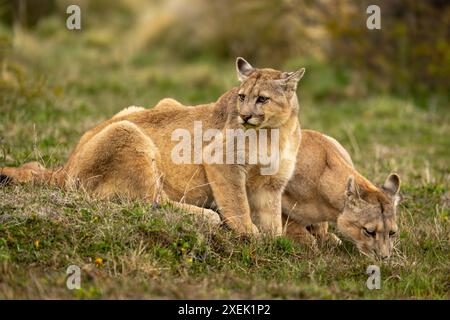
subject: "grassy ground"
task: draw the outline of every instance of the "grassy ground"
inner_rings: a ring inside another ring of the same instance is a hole
[[[375,183],[382,183],[390,171],[398,172],[403,180],[403,199],[398,218],[401,232],[400,253],[389,262],[381,265],[382,290],[368,290],[365,285],[367,266],[374,262],[362,256],[348,242],[338,248],[323,247],[317,252],[283,237],[261,241],[243,240],[226,230],[212,230],[206,225],[170,208],[154,209],[143,203],[116,203],[99,201],[84,194],[31,186],[12,186],[0,189],[0,298],[311,298],[427,298],[448,299],[450,287],[449,238],[450,114],[448,105],[431,101],[427,106],[418,108],[411,100],[373,94],[361,99],[351,94],[344,76],[333,73],[325,64],[307,60],[286,61],[285,68],[306,66],[307,73],[299,90],[302,110],[300,117],[303,127],[319,130],[335,137],[348,148],[358,169]],[[134,50],[126,31],[117,27],[92,28],[81,32],[70,32],[62,28],[56,17],[45,20],[32,32],[0,30],[2,43],[13,43],[2,63],[0,82],[0,165],[15,166],[35,159],[47,166],[62,164],[83,132],[130,104],[152,107],[159,99],[169,96],[188,104],[210,102],[236,84],[233,61],[218,61],[205,57],[186,62],[173,61],[169,53],[160,48]],[[72,264],[82,267],[82,289],[70,291],[66,287],[66,268]]]

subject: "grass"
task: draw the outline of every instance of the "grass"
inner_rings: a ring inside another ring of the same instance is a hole
[[[324,246],[316,251],[283,237],[259,241],[243,239],[224,229],[212,229],[203,222],[169,208],[155,209],[145,203],[100,201],[85,194],[29,185],[0,188],[0,298],[177,298],[249,298],[401,299],[450,299],[449,235],[450,117],[447,104],[430,102],[426,107],[417,107],[413,100],[374,93],[362,98],[349,93],[346,78],[335,74],[324,62],[295,60],[286,62],[286,67],[306,66],[307,73],[300,87],[301,121],[303,127],[319,130],[335,137],[348,148],[359,171],[380,185],[392,170],[402,177],[402,201],[398,218],[400,230],[400,253],[389,262],[381,265],[382,290],[368,290],[365,285],[367,265],[377,263],[360,255],[349,242],[338,248]],[[236,84],[233,62],[204,57],[187,61],[179,61],[164,49],[151,47],[144,50],[127,50],[128,32],[113,25],[92,27],[82,32],[70,32],[61,27],[58,19],[51,17],[44,20],[32,31],[0,29],[1,39],[7,45],[0,75],[0,165],[15,166],[35,159],[47,166],[62,164],[82,134],[91,127],[129,105],[153,106],[161,99],[169,96],[188,104],[210,102]],[[67,290],[66,285],[66,269],[72,263],[82,268],[81,290]]]

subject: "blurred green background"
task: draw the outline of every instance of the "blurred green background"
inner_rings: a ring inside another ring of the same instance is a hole
[[[401,176],[403,198],[398,219],[400,231],[399,253],[390,264],[383,267],[383,290],[367,291],[365,268],[373,262],[359,256],[351,245],[313,251],[282,238],[260,244],[241,242],[222,229],[212,234],[187,221],[174,222],[172,216],[138,204],[118,205],[55,189],[17,186],[0,189],[0,298],[120,297],[223,298],[449,298],[450,119],[449,90],[450,78],[450,2],[442,0],[417,1],[409,0],[374,1],[358,0],[207,1],[81,0],[0,0],[0,166],[17,166],[34,159],[49,167],[62,164],[84,132],[129,105],[153,106],[163,97],[172,97],[188,105],[215,101],[220,95],[238,84],[234,64],[236,56],[243,56],[256,67],[273,67],[287,71],[305,67],[306,73],[299,86],[301,127],[318,130],[337,138],[350,152],[358,170],[379,185],[393,170]],[[65,268],[74,262],[90,270],[87,290],[73,293],[65,289]],[[71,3],[81,6],[81,30],[68,30],[66,9]],[[381,30],[368,30],[366,8],[371,3],[381,7]],[[93,263],[98,256],[106,261],[103,270]],[[200,258],[209,251],[209,259]],[[160,219],[170,219],[159,226]]]
[[[448,97],[450,74],[450,4],[444,0],[417,1],[409,0],[375,1],[357,0],[318,0],[247,1],[231,0],[218,1],[198,0],[187,1],[177,0],[161,1],[125,0],[113,1],[99,0],[95,1],[83,0],[76,1],[54,0],[2,0],[0,10],[0,15],[4,28],[22,27],[37,32],[42,41],[62,37],[67,5],[77,4],[81,7],[83,35],[77,34],[66,40],[74,42],[85,41],[87,46],[107,48],[122,43],[122,51],[116,54],[118,59],[127,58],[137,61],[148,60],[151,55],[160,54],[181,61],[197,60],[204,58],[223,60],[233,58],[239,55],[248,57],[257,65],[269,65],[279,68],[287,63],[311,58],[318,62],[330,64],[336,74],[346,85],[346,92],[334,92],[335,95],[366,94],[373,90],[425,98],[434,98],[440,94]],[[369,30],[365,27],[367,18],[366,9],[372,3],[381,7],[382,30]],[[2,40],[6,48],[2,50],[2,56],[6,53],[10,40],[3,35]]]

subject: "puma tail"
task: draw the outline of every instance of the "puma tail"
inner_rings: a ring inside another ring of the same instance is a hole
[[[43,166],[37,162],[30,162],[18,167],[0,167],[0,185],[14,184],[19,183],[34,183],[38,184],[59,185],[61,182],[62,172],[62,168],[54,170],[47,169]]]

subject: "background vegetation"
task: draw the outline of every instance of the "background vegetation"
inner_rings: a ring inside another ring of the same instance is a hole
[[[317,251],[284,238],[266,239],[261,243],[237,238],[233,233],[222,229],[212,230],[206,225],[170,208],[154,209],[143,203],[116,203],[99,201],[81,193],[29,186],[12,186],[0,189],[0,298],[407,298],[448,299],[450,286],[449,241],[450,112],[448,99],[450,67],[449,30],[450,6],[444,1],[378,1],[382,11],[382,29],[369,31],[365,26],[367,1],[206,1],[105,1],[36,0],[32,1],[0,1],[0,165],[15,166],[34,159],[48,166],[62,164],[83,132],[129,105],[152,106],[163,97],[172,97],[191,105],[215,100],[219,95],[237,84],[234,68],[234,58],[240,54],[256,66],[268,66],[290,70],[303,66],[308,70],[299,88],[301,108],[300,120],[304,128],[315,129],[336,137],[351,153],[357,168],[375,183],[382,183],[390,171],[398,172],[403,180],[403,200],[398,217],[401,234],[397,253],[391,261],[382,265],[382,290],[369,291],[365,286],[367,266],[375,262],[360,255],[349,242],[338,248],[323,246]],[[82,31],[70,31],[65,28],[66,6],[75,2],[80,4],[82,11]],[[71,263],[82,267],[82,289],[71,291],[66,288],[66,269]]]

